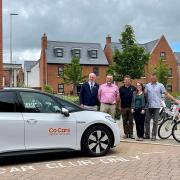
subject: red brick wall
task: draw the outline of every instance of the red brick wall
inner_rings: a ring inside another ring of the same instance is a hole
[[[2,25],[2,0],[0,0],[0,89],[4,88],[2,87],[2,83],[3,79],[2,81],[3,77],[3,41],[2,36],[3,38],[2,33],[2,28],[3,30]]]
[[[172,78],[169,78],[169,83],[167,84],[172,84],[172,91],[175,92],[177,91],[177,65],[175,56],[172,50],[169,45],[164,36],[162,36],[159,41],[159,42],[156,47],[153,51],[151,55],[151,57],[149,63],[149,69],[150,69],[152,65],[156,65],[158,62],[160,58],[160,52],[165,52],[166,54],[166,60],[162,62],[164,62],[164,64],[166,64],[168,68],[172,68]],[[149,81],[150,79],[150,78],[149,74],[147,74],[148,78]]]
[[[58,76],[58,67],[62,65],[58,65],[48,64],[48,68],[47,66],[48,72],[48,84],[52,86],[54,92],[57,93],[58,91],[58,84],[59,84],[63,83],[63,79]],[[98,66],[99,68],[99,76],[97,76],[97,83],[101,84],[105,82],[105,81],[107,66]],[[82,72],[83,76],[87,76],[87,80],[88,78],[89,73],[93,72],[93,66],[87,65],[86,66],[82,66]],[[70,94],[72,91],[72,85],[65,85],[64,88],[64,93],[66,94]]]

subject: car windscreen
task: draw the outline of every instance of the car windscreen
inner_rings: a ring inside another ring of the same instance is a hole
[[[73,103],[68,101],[56,96],[57,101],[61,104],[61,106],[69,110],[70,113],[73,112],[83,111],[83,109],[79,106]]]

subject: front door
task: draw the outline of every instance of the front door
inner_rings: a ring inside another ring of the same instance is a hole
[[[27,150],[36,149],[62,148],[70,148],[74,149],[76,145],[76,120],[72,116],[66,117],[61,114],[61,108],[51,96],[42,93],[36,92],[21,92],[20,95],[26,111],[22,113],[25,121],[25,145]]]

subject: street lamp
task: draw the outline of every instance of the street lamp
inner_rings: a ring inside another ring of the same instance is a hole
[[[10,13],[10,63],[12,67],[12,61],[13,63],[12,58],[13,58],[12,55],[12,16],[16,16],[20,14],[14,13]],[[13,75],[14,74],[13,71],[13,66],[11,70],[10,81],[10,87],[14,86],[13,85],[14,80]]]

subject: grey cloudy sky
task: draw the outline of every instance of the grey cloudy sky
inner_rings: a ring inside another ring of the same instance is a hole
[[[89,42],[100,42],[104,46],[106,34],[110,34],[112,37],[112,41],[117,42],[120,34],[123,29],[125,24],[129,24],[132,25],[135,31],[137,41],[141,43],[157,39],[163,34],[164,34],[174,51],[180,50],[180,0],[29,0],[3,0],[3,7],[4,49],[4,62],[9,62],[9,45],[10,13],[18,13],[18,16],[13,16],[13,60],[19,63],[23,63],[24,60],[37,60],[40,56],[40,52],[41,38],[44,32],[46,33],[49,40]]]

